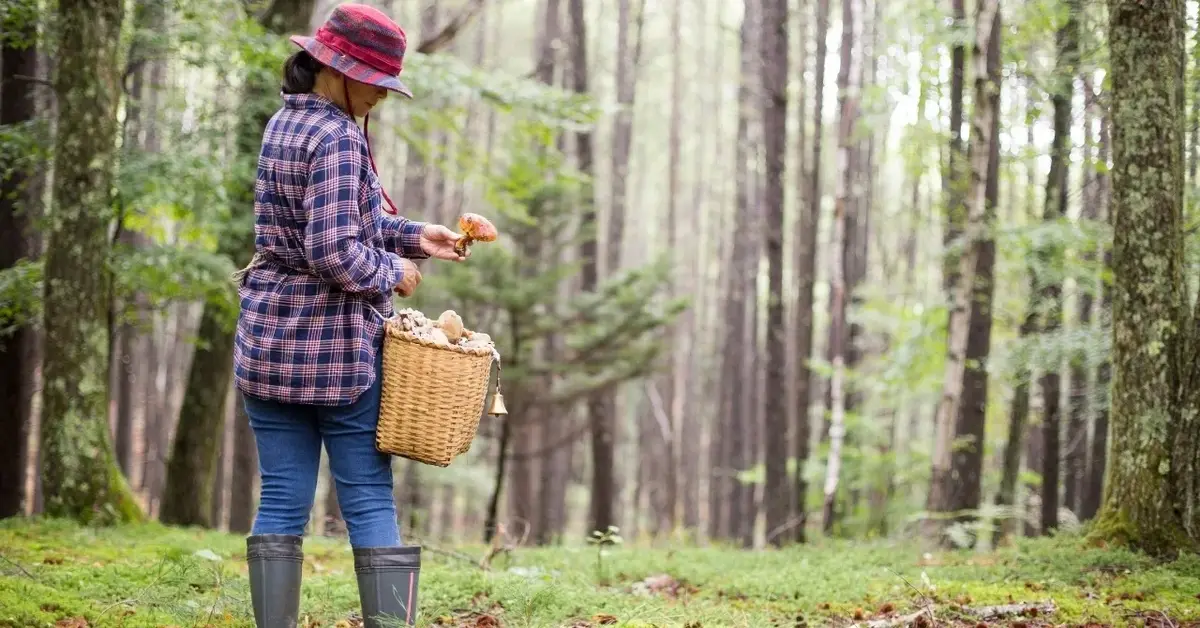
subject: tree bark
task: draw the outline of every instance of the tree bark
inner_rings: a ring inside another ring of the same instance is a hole
[[[230,368],[233,358],[233,344],[227,343],[219,345],[198,346],[190,370],[188,382],[189,400],[182,405],[180,417],[167,467],[166,484],[159,516],[163,523],[186,526],[194,525],[212,527],[209,508],[217,466],[220,437],[223,433],[224,417],[224,403],[231,377]],[[227,332],[224,326],[228,324],[216,316],[207,314],[202,317],[198,334],[200,338],[216,338]],[[223,393],[219,397],[199,395],[198,391],[210,391]],[[213,307],[207,305],[206,312]]]
[[[1113,260],[1113,331],[1109,469],[1101,507],[1091,539],[1129,546],[1154,555],[1170,556],[1197,546],[1188,531],[1197,529],[1196,497],[1197,453],[1192,356],[1187,352],[1186,304],[1183,299],[1182,149],[1183,105],[1176,96],[1182,72],[1183,4],[1180,0],[1152,3],[1129,0],[1109,0],[1112,116],[1114,241]],[[1186,411],[1181,406],[1181,395],[1187,400]]]
[[[109,164],[116,158],[117,116],[121,72],[117,65],[123,10],[121,2],[99,0],[92,2],[60,2],[57,15],[61,36],[55,85],[59,104],[54,190],[55,206],[45,262],[45,343],[41,470],[44,486],[46,515],[90,522],[138,521],[144,517],[115,461],[108,430],[106,328],[112,285],[108,271],[109,225],[112,218],[112,171],[93,164]]]

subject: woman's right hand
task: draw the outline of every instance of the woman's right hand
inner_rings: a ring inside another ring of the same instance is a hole
[[[421,274],[417,266],[411,259],[405,258],[401,258],[402,274],[402,279],[393,289],[403,297],[410,297],[413,293],[421,281]]]

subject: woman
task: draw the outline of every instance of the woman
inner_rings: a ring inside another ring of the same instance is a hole
[[[399,77],[406,45],[404,30],[379,11],[366,5],[347,4],[337,7],[313,37],[292,37],[300,48],[284,66],[283,105],[265,127],[255,187],[256,250],[253,262],[239,274],[240,313],[234,354],[236,381],[257,442],[262,483],[260,507],[247,545],[252,604],[259,628],[296,626],[302,570],[302,537],[314,499],[321,449],[324,444],[353,551],[365,625],[377,626],[376,615],[385,614],[415,622],[420,548],[401,544],[393,498],[390,456],[376,451],[374,437],[380,399],[382,321],[392,314],[391,294],[411,295],[422,279],[412,259],[435,258],[461,262],[452,245],[459,236],[448,228],[386,215],[399,213],[379,184],[365,130],[371,110],[392,91],[413,97]],[[357,126],[357,116],[365,117],[363,130]]]

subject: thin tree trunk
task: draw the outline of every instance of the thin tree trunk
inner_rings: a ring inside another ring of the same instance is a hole
[[[1089,440],[1087,432],[1089,423],[1092,369],[1086,355],[1071,355],[1070,388],[1069,396],[1070,410],[1065,457],[1064,482],[1064,505],[1079,517],[1081,511]],[[1094,93],[1092,83],[1085,72],[1082,82],[1084,94],[1083,118],[1084,133],[1081,194],[1082,202],[1080,219],[1094,222],[1099,216],[1095,188],[1096,174],[1092,151],[1095,145],[1093,131]],[[1092,327],[1093,289],[1097,284],[1094,280],[1091,285],[1081,285],[1077,316],[1077,329],[1086,330]],[[1086,250],[1082,256],[1085,263],[1090,265],[1096,258],[1093,252]]]
[[[1100,508],[1105,474],[1108,445],[1110,403],[1109,395],[1111,378],[1111,364],[1107,354],[1097,369],[1096,380],[1096,406],[1094,418],[1093,435],[1086,473],[1085,490],[1080,517],[1085,520],[1093,519]],[[1097,173],[1095,177],[1097,212],[1111,226],[1113,222],[1113,213],[1110,208],[1110,180],[1107,169]],[[1107,110],[1101,109],[1100,117],[1098,161],[1107,166],[1109,162],[1111,137],[1109,129],[1109,116]],[[1112,282],[1104,278],[1101,284],[1101,295],[1100,312],[1112,312]],[[1112,276],[1112,246],[1103,251],[1104,276]]]
[[[795,508],[792,515],[797,519],[795,538],[799,543],[806,540],[807,507],[806,502],[808,487],[804,475],[810,449],[813,376],[809,361],[814,352],[814,289],[816,277],[817,231],[820,216],[822,192],[821,179],[825,67],[829,21],[830,0],[817,0],[815,32],[816,48],[814,63],[813,132],[811,170],[808,174],[808,194],[804,201],[799,230],[797,276],[799,291],[797,300],[796,381],[795,469],[794,484]]]
[[[935,417],[936,432],[932,474],[927,509],[932,512],[944,512],[948,501],[946,497],[951,484],[953,430],[961,404],[970,326],[970,296],[974,293],[976,267],[980,253],[980,244],[986,228],[986,187],[990,145],[990,130],[997,112],[992,109],[991,91],[999,88],[988,79],[986,50],[989,43],[992,23],[999,11],[999,0],[981,0],[976,13],[976,30],[972,53],[975,81],[974,108],[971,124],[971,137],[981,139],[971,142],[968,151],[970,182],[963,236],[964,252],[958,259],[958,274],[956,278],[948,328],[946,363],[942,389]],[[924,523],[934,529],[940,528],[941,521],[930,517]]]
[[[750,422],[757,420],[753,410],[754,391],[752,338],[747,333],[753,326],[749,314],[758,265],[754,256],[757,216],[750,200],[754,183],[750,163],[753,150],[750,130],[754,101],[758,0],[747,0],[742,21],[740,51],[741,76],[738,94],[738,122],[735,153],[735,204],[740,228],[735,231],[731,255],[729,298],[726,303],[725,325],[726,331],[721,368],[729,378],[728,401],[723,408],[728,439],[728,465],[721,470],[729,486],[726,525],[721,526],[726,537],[746,538],[745,530],[752,530],[752,489],[735,479],[734,474],[749,468],[751,447]]]
[[[841,474],[842,450],[845,438],[846,385],[844,373],[847,347],[846,308],[848,282],[847,263],[848,244],[854,236],[855,223],[852,197],[855,172],[854,157],[853,123],[857,119],[858,103],[857,85],[853,79],[862,60],[854,51],[859,28],[857,12],[859,0],[842,0],[842,30],[839,69],[837,80],[840,117],[838,131],[838,175],[831,252],[829,345],[827,349],[832,367],[829,390],[829,449],[824,486],[822,529],[826,535],[831,534],[837,513],[835,506]]]
[[[774,545],[782,546],[784,537],[777,532],[786,526],[789,516],[791,486],[787,480],[788,433],[786,399],[786,342],[784,324],[783,266],[783,238],[786,228],[784,217],[784,177],[786,168],[788,45],[788,0],[764,0],[761,13],[761,65],[763,89],[762,108],[766,170],[764,207],[765,217],[762,230],[769,270],[766,333],[767,349],[766,364],[765,431],[771,436],[765,439],[765,458],[766,480],[764,488],[766,527]]]
[[[0,519],[23,514],[28,459],[26,446],[32,422],[32,383],[35,373],[35,346],[37,331],[30,312],[23,314],[32,320],[17,324],[12,332],[0,332],[0,407],[7,409],[0,420]],[[23,260],[32,261],[36,253],[32,245],[31,228],[40,208],[38,200],[31,192],[39,187],[36,179],[41,176],[34,169],[18,167],[17,160],[28,156],[4,154],[0,156],[0,270],[12,268]],[[9,31],[0,50],[0,123],[4,127],[24,125],[36,119],[37,113],[34,85],[17,76],[36,77],[38,63],[37,20],[31,18],[8,20]],[[12,322],[0,318],[0,327],[8,327]]]
[[[950,497],[945,511],[950,512],[970,512],[978,509],[982,499],[982,475],[988,389],[988,367],[993,313],[995,242],[989,233],[995,221],[999,190],[999,156],[1001,61],[1000,57],[1001,33],[1001,14],[997,11],[990,27],[987,49],[987,79],[993,86],[988,95],[988,105],[995,113],[991,118],[989,133],[985,191],[984,235],[977,245],[978,249],[965,354],[966,364],[963,379],[963,395],[955,429],[956,448],[952,459]],[[974,517],[967,515],[959,520],[970,521]]]
[[[1077,16],[1080,10],[1079,0],[1067,0],[1067,23],[1057,32],[1058,57],[1055,70],[1055,90],[1051,96],[1054,107],[1054,138],[1052,143],[1044,213],[1045,223],[1057,222],[1066,216],[1068,199],[1067,185],[1071,144],[1071,102],[1078,58],[1078,25]],[[1061,378],[1059,365],[1053,365],[1045,370],[1039,382],[1044,406],[1042,464],[1041,533],[1048,534],[1058,526],[1061,411],[1060,406]],[[1042,328],[1045,333],[1053,334],[1062,326],[1062,285],[1053,280],[1042,288],[1041,301],[1045,316]],[[1050,245],[1040,252],[1043,269],[1062,258],[1063,254],[1060,247]]]
[[[255,510],[255,499],[258,476],[257,449],[241,397],[237,396],[234,406],[233,467],[231,473],[233,480],[231,484],[229,514],[229,531],[236,533],[248,533],[252,527]]]

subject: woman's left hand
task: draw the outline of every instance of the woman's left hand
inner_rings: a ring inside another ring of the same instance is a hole
[[[420,244],[424,252],[434,258],[451,261],[462,261],[471,254],[468,248],[466,255],[459,255],[455,250],[455,244],[462,236],[443,225],[430,223],[426,225],[422,231],[420,238]]]

